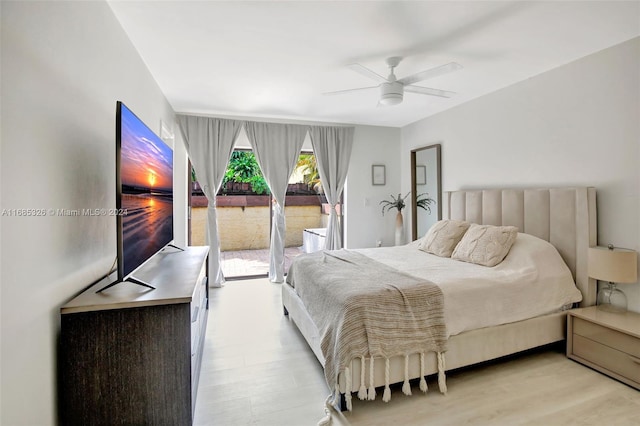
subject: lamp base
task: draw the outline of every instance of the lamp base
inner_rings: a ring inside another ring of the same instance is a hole
[[[615,283],[610,282],[607,287],[604,287],[599,290],[597,297],[597,301],[598,309],[609,312],[623,313],[627,311],[627,299],[625,295],[621,290],[617,289]]]

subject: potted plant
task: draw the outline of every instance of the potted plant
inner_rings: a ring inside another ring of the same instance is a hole
[[[403,222],[402,209],[406,206],[405,201],[408,196],[409,196],[410,192],[409,192],[403,197],[400,192],[397,197],[391,196],[391,200],[384,200],[378,203],[382,205],[382,214],[394,208],[397,209],[396,219],[395,240],[395,245],[401,245],[405,243],[404,238],[404,227]]]
[[[410,192],[408,192],[403,198],[400,192],[396,198],[390,194],[391,200],[384,200],[379,203],[383,206],[382,209],[383,216],[385,212],[391,210],[392,208],[396,208],[400,214],[402,209],[406,206],[405,201],[408,196],[409,196]]]

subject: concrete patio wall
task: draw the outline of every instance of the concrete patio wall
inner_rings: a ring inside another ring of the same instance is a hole
[[[268,206],[256,206],[248,207],[234,206],[230,207],[220,206],[217,208],[218,218],[218,227],[222,251],[264,249],[269,247],[270,239],[270,210]],[[302,246],[303,229],[324,227],[326,222],[320,205],[315,206],[285,206],[286,222],[286,247],[295,247]],[[207,211],[207,207],[192,207],[191,218],[191,245],[205,245],[205,239]]]

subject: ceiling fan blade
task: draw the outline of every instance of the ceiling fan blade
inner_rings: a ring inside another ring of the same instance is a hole
[[[460,64],[453,62],[440,66],[427,70],[402,78],[398,80],[401,84],[407,85],[411,84],[427,79],[442,75],[463,68]]]
[[[335,95],[365,90],[378,88],[378,86],[369,86],[371,87],[366,87],[350,89],[341,90],[329,92],[324,92],[323,95]]]
[[[437,89],[417,86],[410,85],[408,86],[404,86],[404,91],[409,92],[428,95],[449,98],[457,94],[454,92]]]
[[[348,68],[364,76],[379,82],[387,82],[386,78],[376,73],[368,68],[356,63],[348,65]]]

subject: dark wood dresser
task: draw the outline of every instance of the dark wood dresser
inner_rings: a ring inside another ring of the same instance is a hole
[[[157,288],[153,290],[128,282],[120,283],[100,293],[95,292],[106,284],[103,280],[89,288],[61,308],[61,329],[59,359],[59,403],[61,425],[192,425],[207,320],[208,298],[207,269],[208,247],[189,247],[181,251],[169,247],[152,258],[135,274],[136,278],[149,282]]]

